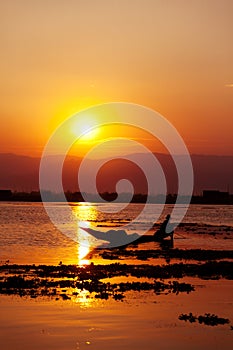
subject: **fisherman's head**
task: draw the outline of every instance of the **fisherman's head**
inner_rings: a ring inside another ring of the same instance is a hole
[[[166,220],[169,220],[170,219],[170,215],[169,213],[166,217]]]

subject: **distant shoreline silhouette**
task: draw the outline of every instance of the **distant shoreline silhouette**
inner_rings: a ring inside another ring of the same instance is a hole
[[[193,195],[191,200],[191,204],[226,204],[233,205],[233,195],[228,192],[224,192],[217,190],[203,190],[202,195]],[[0,190],[0,201],[4,201],[35,202],[42,202],[40,191],[26,192],[14,192],[9,189]],[[177,194],[168,194],[165,199],[163,195],[155,195],[149,197],[149,203],[154,204],[161,204],[165,202],[167,204],[173,204],[176,202]],[[80,192],[65,192],[65,195],[68,202],[85,202]],[[146,203],[147,199],[147,194],[134,194],[131,203]],[[112,193],[104,192],[99,195],[106,201],[113,202],[117,197],[117,193],[113,192]],[[59,194],[55,193],[50,193],[47,197],[49,198],[48,202],[59,202],[63,201],[63,197]],[[128,203],[129,194],[125,193],[126,194],[121,194],[121,202]],[[89,197],[91,199],[90,202],[97,203],[99,202],[98,198],[94,195],[90,194]],[[186,203],[186,196],[183,196],[183,203]]]

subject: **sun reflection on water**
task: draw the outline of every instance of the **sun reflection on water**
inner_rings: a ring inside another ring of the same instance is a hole
[[[92,307],[94,302],[96,302],[96,300],[90,296],[90,292],[88,290],[84,290],[86,289],[79,291],[81,290],[76,289],[75,291],[77,294],[77,296],[74,300],[73,298],[73,302],[78,303],[81,307],[85,308],[89,308]]]
[[[90,260],[86,259],[85,258],[90,251],[91,245],[87,246],[88,245],[82,246],[84,245],[79,245],[78,248],[78,265],[86,265],[90,264]]]
[[[79,265],[86,265],[91,264],[89,260],[85,258],[91,250],[93,248],[96,246],[96,240],[80,227],[91,227],[90,222],[91,221],[95,221],[97,218],[97,211],[95,207],[89,203],[77,203],[77,205],[71,207],[74,214],[77,219],[78,223],[77,235],[77,239],[79,243],[77,247],[78,266]]]

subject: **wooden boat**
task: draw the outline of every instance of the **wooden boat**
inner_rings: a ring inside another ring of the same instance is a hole
[[[104,241],[109,242],[110,245],[119,246],[133,244],[137,244],[153,242],[162,242],[169,237],[172,241],[173,239],[173,232],[169,233],[167,233],[163,231],[161,231],[161,227],[158,231],[156,231],[154,235],[140,235],[136,233],[128,235],[125,230],[110,230],[106,232],[96,230],[89,228],[83,227],[79,227],[97,239]]]

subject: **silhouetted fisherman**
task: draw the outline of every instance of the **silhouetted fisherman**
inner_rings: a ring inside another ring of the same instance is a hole
[[[173,237],[174,231],[168,232],[170,226],[171,229],[172,227],[173,226],[169,223],[170,219],[170,214],[168,214],[165,219],[160,226],[159,230],[154,233],[154,238],[156,241],[160,241],[167,237],[170,237],[173,241]]]

